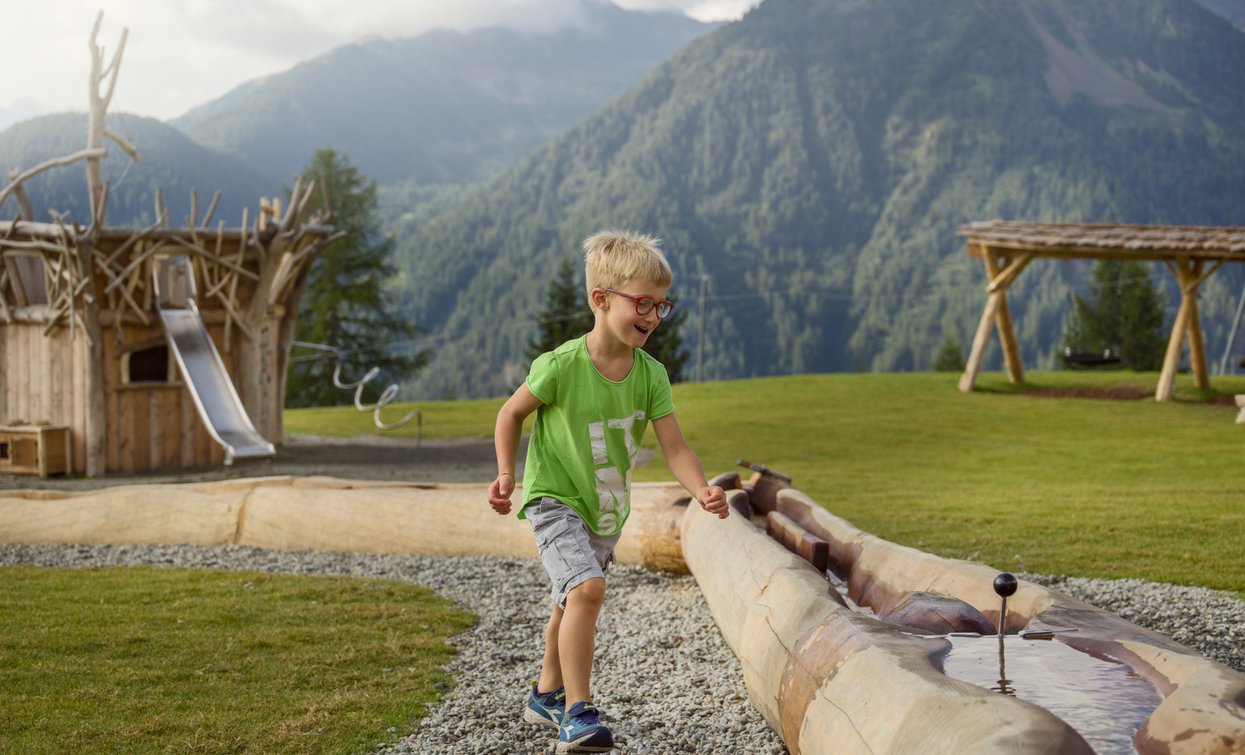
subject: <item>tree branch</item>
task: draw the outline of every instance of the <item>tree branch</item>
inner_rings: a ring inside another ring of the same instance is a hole
[[[140,155],[136,147],[130,142],[122,136],[111,130],[105,128],[104,135],[115,143],[135,161],[140,161]]]
[[[36,175],[50,169],[71,164],[76,161],[95,158],[101,158],[107,155],[107,151],[101,147],[94,149],[84,149],[69,155],[48,160],[22,173],[12,180],[0,193],[0,206],[2,206],[9,196],[17,191],[22,183]]]

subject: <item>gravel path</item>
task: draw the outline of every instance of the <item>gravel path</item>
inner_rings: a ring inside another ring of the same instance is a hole
[[[157,566],[252,570],[298,574],[326,574],[401,579],[428,586],[479,615],[479,623],[452,641],[460,652],[448,667],[458,683],[412,734],[394,731],[389,742],[377,742],[377,755],[552,753],[553,730],[523,724],[518,712],[527,686],[538,672],[546,610],[544,574],[536,560],[271,551],[235,546],[208,548],[185,546],[10,546],[0,546],[0,566],[19,564],[68,567],[152,564]],[[782,743],[748,702],[738,662],[725,644],[693,579],[648,571],[635,567],[613,566],[600,625],[594,681],[594,694],[615,734],[619,753],[786,753]],[[1245,671],[1245,603],[1214,591],[1129,580],[1098,580],[1025,574],[1021,577],[1045,584],[1167,635],[1238,670]]]
[[[364,436],[349,438],[304,435],[287,437],[272,460],[239,461],[232,466],[217,465],[187,469],[158,471],[127,475],[119,473],[97,478],[73,477],[36,478],[32,476],[0,475],[0,489],[40,489],[70,491],[84,491],[124,485],[210,482],[243,478],[285,475],[297,476],[320,475],[349,479],[387,481],[456,483],[473,482],[487,485],[494,477],[496,461],[492,438],[429,439],[418,443],[412,439],[387,436]],[[525,455],[525,443],[519,460]]]

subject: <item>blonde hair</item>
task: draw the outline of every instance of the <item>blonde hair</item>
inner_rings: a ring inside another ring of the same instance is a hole
[[[590,307],[595,308],[591,300],[591,291],[595,288],[618,288],[632,280],[641,280],[665,287],[670,285],[673,275],[670,265],[660,248],[660,240],[652,236],[636,233],[604,230],[587,237],[583,243],[585,258],[585,278]]]

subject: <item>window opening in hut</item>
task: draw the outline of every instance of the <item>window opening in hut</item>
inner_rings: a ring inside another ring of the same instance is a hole
[[[12,257],[17,280],[26,306],[45,306],[49,304],[46,286],[43,258],[39,255],[21,254]]]
[[[170,374],[169,354],[167,344],[159,344],[147,348],[136,350],[128,354],[127,383],[171,383]]]
[[[0,442],[0,459],[7,459],[10,457],[9,448],[9,442]]]

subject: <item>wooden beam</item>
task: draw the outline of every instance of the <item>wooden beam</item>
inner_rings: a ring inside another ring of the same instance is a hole
[[[1200,324],[1200,316],[1197,301],[1201,285],[1222,265],[1219,261],[1207,268],[1208,259],[1179,257],[1172,262],[1164,261],[1176,276],[1181,294],[1181,304],[1169,338],[1168,345],[1155,396],[1157,402],[1171,399],[1174,394],[1174,382],[1184,344],[1187,338],[1189,348],[1190,370],[1198,387],[1208,391],[1211,387],[1207,365],[1203,333]]]
[[[996,315],[996,322],[1003,348],[1005,367],[1010,382],[1018,384],[1024,383],[1023,367],[1018,346],[1018,342],[1014,333],[1013,322],[1005,294],[1000,293],[1000,299],[998,311]]]
[[[959,383],[959,391],[964,392],[971,392],[974,387],[988,341],[1002,293],[996,292],[988,295],[987,301],[973,341],[966,367]]]
[[[1176,275],[1181,293],[1181,304],[1171,331],[1155,396],[1156,401],[1166,401],[1171,399],[1174,393],[1174,382],[1180,359],[1184,338],[1187,332],[1191,306],[1191,302],[1195,302],[1196,290],[1194,288],[1194,297],[1190,297],[1185,287],[1193,280],[1192,262],[1186,257],[1176,258],[1174,265],[1169,265]]]
[[[1034,257],[1033,253],[1023,253],[1019,255],[1002,269],[1002,272],[992,278],[987,290],[991,293],[997,290],[1006,290],[1020,273],[1029,263]]]
[[[1002,257],[996,250],[970,242],[970,255],[984,258],[989,285],[987,302],[974,339],[967,364],[959,384],[960,392],[968,392],[973,389],[981,366],[992,326],[997,326],[1009,380],[1016,383],[1023,383],[1023,368],[1012,319],[1006,297],[1006,289],[1033,258],[1033,254],[1022,254],[1011,260]]]
[[[79,314],[86,342],[84,349],[85,363],[84,393],[86,406],[84,435],[85,439],[84,473],[89,477],[96,477],[106,473],[106,445],[108,434],[106,403],[108,388],[104,373],[103,358],[103,335],[99,317],[100,303],[90,290],[84,297]],[[78,238],[76,251],[80,279],[89,282],[94,278],[93,253],[95,239],[93,233],[87,238]]]
[[[1189,310],[1186,335],[1189,344],[1190,366],[1196,384],[1200,389],[1209,390],[1211,386],[1207,369],[1205,350],[1197,301],[1200,285],[1217,266],[1207,273],[1203,272],[1206,261],[1198,259],[1192,263],[1190,285],[1182,290],[1182,298],[1189,301]]]
[[[991,281],[1006,282],[993,292],[998,294],[999,300],[995,319],[1004,356],[1005,366],[1010,381],[1014,383],[1024,383],[1023,371],[1018,344],[1014,331],[1010,310],[1006,297],[1006,289],[1028,262],[1030,255],[1024,255],[1018,260],[1003,259],[993,250],[987,250],[985,264]]]
[[[1183,255],[1196,255],[1200,258],[1239,261],[1245,256],[1245,250],[1238,248],[1203,246],[1195,248],[1167,247],[1147,247],[1135,248],[1127,245],[1123,242],[1091,246],[1073,245],[1048,245],[1027,241],[967,236],[970,257],[980,257],[983,249],[988,247],[1004,253],[1034,252],[1038,257],[1045,259],[1106,259],[1148,261],[1160,261]]]
[[[1196,294],[1189,298],[1189,312],[1186,335],[1188,340],[1190,358],[1190,368],[1197,386],[1203,390],[1210,390],[1211,384],[1207,367],[1203,335],[1200,325],[1200,320]]]

